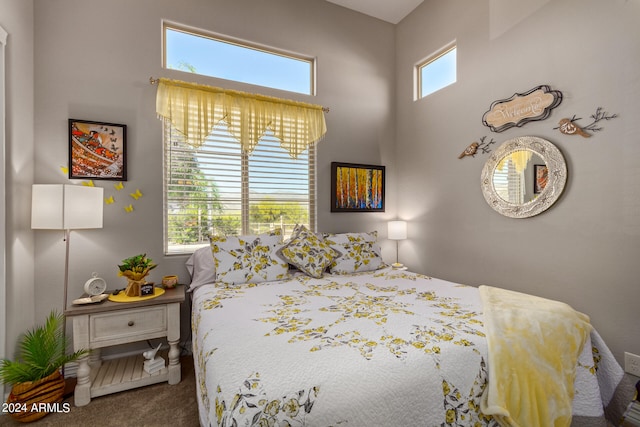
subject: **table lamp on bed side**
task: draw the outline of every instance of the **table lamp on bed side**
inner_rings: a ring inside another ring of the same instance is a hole
[[[399,240],[403,240],[407,238],[407,222],[400,220],[388,221],[388,239],[392,240],[396,240],[396,262],[392,264],[392,268],[398,269],[404,267],[402,263],[399,263],[398,257],[399,252],[398,248]]]

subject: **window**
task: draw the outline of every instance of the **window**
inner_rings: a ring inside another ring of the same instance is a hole
[[[416,99],[422,98],[456,82],[456,64],[457,60],[456,55],[457,50],[455,45],[446,48],[431,57],[417,65],[417,95]]]
[[[505,201],[516,204],[522,204],[525,202],[524,197],[525,190],[524,186],[525,182],[523,171],[518,171],[518,167],[510,155],[506,160],[498,164],[493,175],[493,184],[497,194],[501,198]]]
[[[157,113],[164,118],[165,234],[165,254],[189,253],[207,244],[210,233],[230,235],[257,234],[280,227],[286,237],[296,224],[303,224],[313,231],[316,227],[315,180],[315,144],[327,132],[322,109],[316,105],[160,78],[158,84]],[[314,60],[171,24],[163,23],[164,67],[312,95],[314,86]]]
[[[203,31],[189,29],[164,22],[164,67],[214,77],[310,95],[314,95],[314,80],[315,61],[310,58],[256,45],[252,45],[225,37],[209,34]]]
[[[165,187],[166,207],[165,230],[165,254],[187,253],[207,244],[209,233],[232,235],[255,234],[281,227],[285,235],[289,235],[295,223],[306,225],[310,230],[315,230],[315,146],[310,147],[295,160],[280,145],[280,140],[269,134],[262,138],[251,154],[244,153],[241,146],[228,131],[225,124],[221,121],[213,130],[202,146],[197,150],[183,143],[181,135],[169,124],[165,123]]]

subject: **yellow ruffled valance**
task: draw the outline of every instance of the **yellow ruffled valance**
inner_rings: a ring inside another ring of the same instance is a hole
[[[173,127],[184,135],[186,143],[195,148],[201,147],[212,131],[215,125],[222,121],[226,122],[229,131],[240,143],[245,151],[251,153],[260,139],[270,129],[281,142],[281,146],[294,158],[323,137],[326,132],[326,125],[323,110],[321,106],[208,86],[161,78],[158,82],[156,105],[156,111],[159,116],[169,120]]]

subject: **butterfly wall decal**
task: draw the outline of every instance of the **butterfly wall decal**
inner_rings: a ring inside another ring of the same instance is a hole
[[[136,200],[137,200],[143,196],[143,195],[139,189],[135,189],[137,190],[133,193],[130,193],[130,196]]]

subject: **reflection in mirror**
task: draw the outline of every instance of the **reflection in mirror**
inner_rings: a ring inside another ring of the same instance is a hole
[[[528,150],[518,150],[502,158],[498,163],[494,171],[493,178],[493,185],[499,197],[505,201],[510,203],[521,204],[526,203],[536,198],[540,191],[543,180],[542,176],[536,178],[536,174],[542,175],[546,168],[544,160],[535,152]],[[538,168],[535,166],[544,166]]]
[[[481,182],[483,194],[488,204],[495,210],[503,215],[514,218],[527,218],[538,214],[546,210],[558,199],[564,188],[567,177],[566,163],[560,151],[549,141],[537,137],[526,136],[511,139],[502,144],[490,157],[483,168]]]

